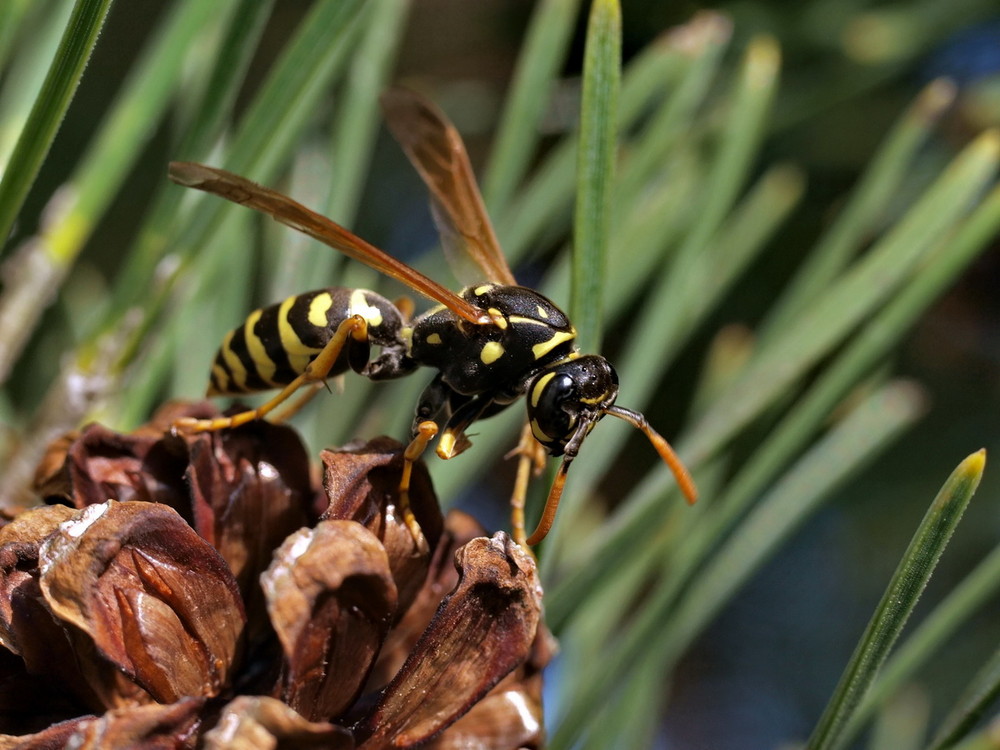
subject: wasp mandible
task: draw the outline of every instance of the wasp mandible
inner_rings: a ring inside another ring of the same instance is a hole
[[[494,415],[525,395],[528,420],[516,451],[521,460],[514,494],[512,532],[517,543],[533,546],[542,540],[551,526],[570,465],[593,426],[607,414],[625,420],[644,433],[671,471],[689,502],[696,500],[696,489],[683,463],[642,414],[617,406],[618,376],[605,357],[578,352],[575,328],[561,309],[539,292],[518,285],[497,242],[459,132],[434,105],[410,90],[395,87],[380,97],[387,125],[430,190],[432,209],[447,250],[472,260],[484,279],[454,293],[333,222],[280,193],[223,170],[190,162],[172,162],[169,177],[181,185],[203,190],[264,213],[405,284],[439,304],[411,320],[408,312],[370,290],[333,287],[298,295],[251,313],[243,324],[226,335],[213,364],[208,395],[232,395],[278,388],[281,392],[259,407],[227,417],[179,420],[177,428],[194,431],[224,429],[265,417],[302,387],[351,370],[374,380],[398,379],[426,366],[438,371],[418,400],[401,482],[401,506],[416,540],[420,532],[405,502],[411,466],[431,440],[439,435],[436,453],[447,460],[470,446],[466,431],[475,421]],[[537,528],[529,538],[525,533],[523,510],[527,474],[533,462],[540,471],[539,448],[562,459]],[[305,401],[318,390],[307,391]]]

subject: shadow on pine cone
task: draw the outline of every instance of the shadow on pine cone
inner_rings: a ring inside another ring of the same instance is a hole
[[[488,538],[471,518],[455,511],[443,519],[424,466],[416,466],[410,500],[431,551],[422,553],[396,510],[402,445],[386,438],[322,453],[323,482],[314,481],[303,445],[292,429],[260,422],[220,433],[178,436],[168,429],[177,416],[211,416],[211,407],[203,404],[168,406],[151,423],[126,436],[94,424],[52,445],[35,478],[39,493],[51,504],[19,512],[0,529],[0,747],[167,747],[479,748],[500,750],[542,747],[541,670],[551,655],[552,641],[540,620],[541,592],[533,560],[502,532]]]

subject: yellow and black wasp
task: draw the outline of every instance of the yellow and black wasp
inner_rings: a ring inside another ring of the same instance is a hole
[[[575,344],[576,331],[564,312],[537,291],[518,285],[496,240],[463,143],[456,129],[436,107],[410,90],[396,88],[380,99],[389,128],[430,190],[433,211],[447,249],[472,260],[485,278],[456,294],[289,197],[228,172],[196,163],[173,162],[168,173],[175,182],[212,193],[262,212],[409,286],[439,304],[415,318],[383,297],[368,290],[333,287],[298,295],[254,312],[224,339],[212,368],[209,395],[230,395],[282,387],[278,394],[258,408],[223,418],[179,421],[177,428],[196,431],[228,428],[266,416],[304,385],[321,383],[350,369],[373,380],[397,379],[425,366],[438,370],[418,401],[401,486],[404,504],[411,465],[439,432],[437,454],[451,459],[471,445],[465,434],[471,423],[499,412],[523,395],[527,402],[527,424],[516,452],[521,458],[513,500],[513,535],[520,544],[537,545],[551,526],[569,467],[592,428],[605,414],[621,418],[642,431],[674,474],[687,499],[693,503],[697,493],[687,471],[668,444],[639,413],[615,405],[619,380],[609,361],[598,355],[581,354]],[[522,511],[531,463],[540,471],[543,456],[538,447],[562,460],[536,532],[526,538]],[[411,531],[420,534],[410,514]],[[380,347],[372,358],[371,346]]]

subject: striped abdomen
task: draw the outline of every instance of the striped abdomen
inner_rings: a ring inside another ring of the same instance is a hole
[[[369,339],[376,345],[397,344],[402,324],[399,312],[389,301],[371,291],[333,287],[290,297],[282,302],[252,312],[243,325],[228,332],[213,362],[208,396],[234,394],[270,389],[286,385],[302,373],[308,364],[320,351],[340,324],[350,316],[357,314],[365,318],[369,325]],[[330,373],[331,377],[345,372],[348,368],[345,350]]]

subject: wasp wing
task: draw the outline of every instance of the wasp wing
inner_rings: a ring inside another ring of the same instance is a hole
[[[331,220],[311,210],[289,197],[230,172],[201,164],[189,162],[170,162],[169,177],[176,183],[208,192],[269,215],[277,221],[302,232],[408,286],[418,292],[444,305],[466,320],[479,325],[492,322],[489,314],[473,305],[411,267],[370,244]]]
[[[393,88],[381,95],[381,103],[388,127],[431,192],[432,208],[446,251],[456,256],[456,266],[461,258],[471,259],[489,281],[513,285],[516,281],[501,250],[485,208],[464,144],[457,130],[439,109],[420,95],[405,88]]]

